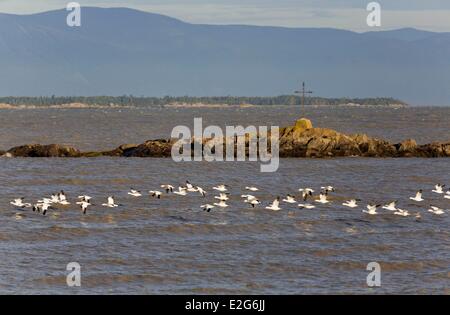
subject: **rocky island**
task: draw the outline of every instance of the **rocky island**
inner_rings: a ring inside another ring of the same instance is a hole
[[[450,142],[436,142],[419,145],[412,138],[399,143],[395,143],[361,134],[347,135],[331,129],[323,128],[314,128],[310,120],[302,118],[292,126],[281,128],[279,136],[280,142],[280,157],[289,158],[326,158],[351,156],[356,157],[389,157],[393,158],[410,157],[434,158],[443,157],[450,157]],[[119,157],[170,157],[172,146],[178,139],[157,139],[147,141],[141,144],[124,144],[110,151],[82,152],[74,147],[56,144],[45,145],[37,144],[31,144],[14,147],[6,151],[0,151],[0,155],[4,157],[98,157],[102,156]],[[211,140],[205,139],[202,144],[205,145]],[[248,140],[245,145],[248,149]]]

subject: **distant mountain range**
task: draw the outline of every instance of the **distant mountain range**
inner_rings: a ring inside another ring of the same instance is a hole
[[[82,8],[82,27],[69,28],[66,24],[67,11],[62,10],[30,15],[0,14],[0,96],[80,95],[89,96],[95,95],[178,96],[188,95],[199,96],[227,95],[244,96],[268,96],[292,93],[304,79],[316,95],[324,97],[394,97],[412,104],[429,105],[450,105],[450,33],[438,33],[409,29],[361,33],[332,29],[264,27],[236,25],[231,26],[190,24],[165,16],[123,8],[110,9]]]

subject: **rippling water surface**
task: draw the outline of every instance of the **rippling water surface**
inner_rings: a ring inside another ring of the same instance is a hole
[[[158,108],[72,109],[38,109],[16,110],[0,110],[0,149],[6,150],[13,146],[31,143],[61,143],[75,146],[82,150],[98,150],[114,148],[123,143],[141,143],[149,139],[168,138],[173,128],[178,125],[192,126],[194,117],[203,117],[203,125],[218,125],[223,128],[227,125],[274,125],[283,126],[292,125],[299,117],[301,112],[298,106],[267,106],[261,107],[241,108],[237,107],[227,108],[196,108],[192,109],[176,108]],[[450,141],[450,107],[442,107],[390,108],[312,107],[307,109],[305,116],[311,119],[316,127],[331,128],[346,133],[365,133],[395,142],[399,142],[408,138],[414,138],[419,144],[434,141]]]
[[[175,163],[168,159],[101,158],[83,159],[3,159],[0,164],[0,293],[44,293],[205,294],[403,293],[411,294],[424,293],[450,294],[450,214],[435,216],[426,212],[430,203],[449,210],[450,201],[430,191],[437,182],[450,184],[450,161],[446,159],[368,159],[352,158],[320,160],[308,159],[282,159],[277,174],[259,173],[259,165],[252,163]],[[166,137],[175,124],[192,124],[192,118],[203,114],[203,110],[93,110],[46,110],[0,111],[1,147],[33,142],[65,142],[83,149],[108,148],[127,142],[140,142],[151,138]],[[349,132],[365,132],[395,141],[411,137],[423,142],[449,139],[449,109],[375,109],[315,110],[310,114],[315,124]],[[332,203],[312,210],[301,210],[283,203],[281,212],[248,208],[239,198],[245,186],[254,185],[262,189],[256,193],[265,206],[278,195],[297,192],[298,188],[308,186],[316,189],[329,184],[338,189],[331,197]],[[293,108],[251,109],[205,110],[206,124],[289,124],[294,119]],[[74,205],[52,211],[46,217],[12,208],[8,202],[14,197],[26,196],[30,202],[47,195],[64,188],[72,202],[76,196],[86,193],[94,197],[94,205],[84,217]],[[148,197],[134,198],[126,194],[131,186],[146,192],[164,183],[182,184],[187,179],[210,192],[205,199],[195,194],[184,196],[164,195],[161,200]],[[419,222],[413,217],[398,217],[384,211],[376,216],[363,215],[360,208],[350,209],[340,206],[343,201],[352,197],[361,199],[361,204],[399,200],[399,207],[423,214]],[[230,208],[204,213],[199,205],[214,202],[212,186],[223,182],[230,185]],[[380,262],[382,270],[382,288],[371,289],[366,286],[366,265],[371,261]],[[82,288],[67,288],[65,281],[68,262],[79,262],[82,267]],[[99,207],[109,195],[114,195],[121,207],[113,209]],[[425,203],[416,203],[408,199],[419,188],[424,189]]]

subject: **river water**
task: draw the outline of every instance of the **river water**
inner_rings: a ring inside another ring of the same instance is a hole
[[[450,200],[431,192],[435,183],[450,183],[450,161],[446,159],[374,159],[370,158],[308,159],[282,159],[277,173],[259,173],[259,164],[247,162],[210,163],[204,162],[176,163],[169,159],[144,158],[16,159],[0,158],[0,293],[25,294],[266,294],[363,293],[450,294],[450,211],[439,217],[427,212],[430,204],[450,209]],[[35,109],[0,111],[1,149],[27,143],[63,143],[73,145],[83,150],[110,149],[122,143],[138,143],[155,138],[167,138],[175,124],[192,125],[194,117],[203,117],[205,125],[290,125],[298,116],[298,107],[279,106],[262,108],[198,109]],[[450,108],[377,109],[373,108],[310,108],[307,114],[316,126],[327,127],[348,133],[365,133],[395,141],[414,137],[419,143],[450,140]],[[337,191],[330,194],[331,203],[307,210],[283,202],[278,212],[263,209],[276,197],[298,193],[299,187],[311,187],[318,191],[323,185],[333,185]],[[8,204],[14,197],[24,197],[31,202],[63,189],[73,205],[55,208],[45,217],[28,210],[19,210]],[[165,183],[181,186],[187,179],[209,191],[205,199],[193,192],[187,196],[165,195],[159,200],[146,195],[137,199],[126,194],[131,187],[147,192]],[[380,215],[370,216],[360,211],[369,203],[384,203],[397,199],[400,207],[421,214],[422,218],[396,216],[385,210],[379,210]],[[222,183],[229,184],[229,207],[223,210],[216,208],[209,213],[203,212],[199,205],[215,202],[213,186]],[[66,285],[66,267],[71,261],[81,264],[81,287],[71,288]],[[368,288],[366,265],[377,261],[381,267],[381,288]],[[261,199],[263,205],[253,210],[239,197],[249,185],[261,188],[254,194]],[[94,204],[84,216],[73,203],[79,194],[92,195]],[[113,209],[100,207],[108,195],[114,195],[121,206]],[[353,209],[343,207],[341,202],[351,198],[360,198],[360,207]],[[408,198],[423,188],[425,201],[416,203]]]

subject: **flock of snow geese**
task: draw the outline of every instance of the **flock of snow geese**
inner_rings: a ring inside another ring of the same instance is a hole
[[[318,196],[314,196],[314,190],[310,188],[303,188],[299,189],[300,197],[302,203],[298,203],[295,195],[289,194],[282,200],[279,196],[263,209],[275,211],[282,211],[281,202],[288,204],[298,204],[299,209],[314,209],[316,204],[327,204],[333,202],[328,199],[328,195],[336,191],[333,186],[325,186],[320,189]],[[69,206],[70,204],[64,191],[52,195],[48,198],[43,198],[39,200],[34,204],[24,202],[24,198],[15,199],[9,203],[17,208],[31,208],[33,212],[39,213],[43,215],[59,206]],[[184,185],[177,188],[176,190],[174,186],[167,184],[160,186],[162,191],[156,190],[149,191],[149,196],[155,198],[161,199],[164,194],[172,194],[181,196],[185,196],[191,193],[199,194],[206,199],[207,192],[199,186],[195,186],[188,181]],[[224,208],[228,207],[227,201],[230,199],[227,185],[223,184],[211,188],[219,194],[214,197],[214,202],[201,205],[200,208],[207,212],[211,212],[215,208]],[[395,215],[406,217],[412,215],[408,210],[401,209],[397,207],[397,201],[393,201],[384,205],[370,203],[361,212],[370,215],[377,215],[378,207],[391,212]],[[249,193],[255,193],[260,190],[256,187],[244,187],[247,193],[241,195],[243,202],[249,205],[249,207],[256,208],[261,205],[260,199]],[[82,213],[86,214],[89,207],[95,205],[91,203],[92,197],[86,195],[78,196],[77,204],[80,208]],[[446,192],[444,191],[445,185],[437,184],[431,192],[438,194],[450,200],[450,189]],[[101,204],[102,207],[115,208],[123,205],[116,203],[115,196],[108,196],[106,203]],[[430,205],[429,212],[435,215],[440,215],[444,214],[449,210],[445,210],[433,205]],[[352,199],[342,203],[343,206],[351,208],[358,208],[359,199]],[[415,196],[408,198],[416,202],[422,202],[426,200],[423,197],[423,190],[418,190]],[[143,197],[142,192],[132,188],[127,194],[133,197]],[[420,211],[414,214],[417,219],[421,218]],[[312,203],[307,203],[309,198]]]

